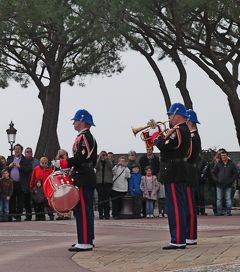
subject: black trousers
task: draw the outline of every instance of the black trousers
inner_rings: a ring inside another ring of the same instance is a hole
[[[112,200],[112,214],[113,218],[118,218],[120,216],[120,212],[122,207],[122,199],[126,193],[127,192],[120,192],[112,190],[111,194]]]
[[[23,210],[23,195],[20,182],[13,182],[13,193],[10,199],[10,214],[9,218],[11,221],[12,217],[20,221]]]
[[[26,214],[26,219],[31,220],[32,218],[32,212],[31,197],[31,193],[29,192],[30,193],[23,192],[23,203],[25,208]]]
[[[39,220],[45,220],[45,214],[44,207],[45,209],[45,204],[44,202],[40,203],[38,203],[34,202],[34,208],[37,222]]]
[[[97,184],[96,187],[98,195],[98,208],[99,216],[102,217],[109,218],[110,216],[110,200],[112,185],[111,183],[104,183],[100,184]]]
[[[204,183],[200,183],[195,189],[195,198],[196,210],[197,214],[199,214],[203,215],[205,212],[205,193],[204,195],[205,189],[205,185]]]

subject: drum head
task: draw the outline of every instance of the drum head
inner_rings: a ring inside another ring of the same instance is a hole
[[[59,189],[54,192],[51,200],[52,204],[51,206],[57,211],[60,212],[65,212],[70,210],[76,206],[79,201],[79,190],[75,187],[67,184],[63,184],[63,185],[57,188]]]

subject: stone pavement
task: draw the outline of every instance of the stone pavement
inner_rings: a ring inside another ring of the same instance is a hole
[[[76,229],[75,220],[60,221],[30,222],[0,222],[0,271],[19,272],[41,272],[45,271],[58,272],[87,272],[91,271],[102,272],[110,271],[113,272],[127,272],[175,271],[188,272],[192,271],[201,272],[205,271],[226,272],[240,271],[240,213],[238,210],[236,214],[231,217],[199,216],[199,241],[197,246],[193,246],[183,250],[165,252],[160,248],[168,243],[169,239],[168,223],[166,218],[119,220],[95,220],[96,232],[95,247],[92,252],[80,252],[76,254],[72,253],[67,250],[70,245],[76,241]]]
[[[167,271],[240,271],[240,218],[238,214],[232,217],[217,217],[211,216],[203,217],[199,217],[199,241],[197,246],[188,246],[185,250],[163,251],[162,246],[167,244],[168,240],[168,229],[167,220],[162,218],[134,220],[124,220],[96,221],[96,230],[105,228],[104,235],[96,238],[96,246],[92,252],[81,252],[74,255],[73,259],[78,265],[91,271],[102,272],[144,272]],[[106,235],[107,230],[109,234]]]

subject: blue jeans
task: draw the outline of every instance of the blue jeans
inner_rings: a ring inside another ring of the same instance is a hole
[[[153,207],[153,200],[151,199],[146,199],[146,214],[149,215],[153,215],[154,210]]]
[[[225,197],[227,213],[228,215],[231,214],[232,202],[231,198],[231,194],[232,188],[230,187],[226,188],[218,187],[217,185],[217,210],[218,214],[221,214],[222,212],[222,202],[223,194]]]
[[[9,200],[7,200],[5,196],[0,195],[0,220],[4,220],[4,221],[8,219],[9,209]]]

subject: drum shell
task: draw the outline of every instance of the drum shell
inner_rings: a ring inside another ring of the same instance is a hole
[[[72,208],[74,208],[79,201],[79,191],[77,187],[75,187],[73,182],[69,176],[59,173],[52,173],[45,181],[43,186],[44,192],[49,204],[56,212],[61,213],[65,213],[69,212]]]

